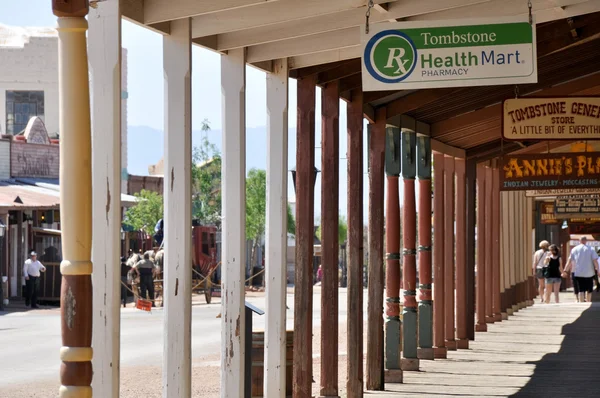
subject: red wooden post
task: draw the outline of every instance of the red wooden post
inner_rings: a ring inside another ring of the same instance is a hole
[[[447,350],[456,350],[455,329],[455,316],[454,255],[454,234],[448,232],[454,230],[454,222],[455,218],[454,213],[454,158],[450,156],[445,156],[445,176],[444,180],[445,200],[444,224],[446,232],[444,236],[445,240],[444,247],[445,262],[444,263],[444,290],[445,296],[444,300],[445,306],[445,342]]]
[[[444,267],[445,257],[444,244],[444,232],[445,224],[444,215],[445,211],[444,206],[445,197],[444,192],[444,155],[440,153],[434,152],[433,166],[434,170],[434,243],[433,258],[434,265],[433,308],[434,319],[433,326],[434,354],[435,358],[447,358],[447,349],[445,344],[444,327],[444,315],[445,311],[444,300]]]
[[[384,205],[384,150],[386,119],[385,107],[376,111],[376,123],[369,125],[369,225],[368,242],[369,246],[368,277],[368,306],[366,386],[367,390],[384,390],[384,369],[383,362],[384,344],[383,321],[383,286],[384,276],[383,267]]]
[[[485,317],[486,323],[494,323],[493,310],[493,299],[492,295],[493,287],[493,233],[494,228],[492,216],[493,215],[492,186],[492,169],[489,167],[485,167],[485,179],[486,183],[485,190],[486,195],[485,200],[485,226],[486,230],[485,239],[485,265],[486,269],[484,287],[485,285]]]
[[[322,154],[321,165],[322,169],[321,182],[321,228],[322,266],[323,276],[321,287],[321,329],[327,332],[321,333],[321,359],[320,396],[325,397],[338,397],[338,278],[339,240],[339,111],[338,82],[334,81],[328,84],[322,91]]]
[[[500,195],[499,174],[500,170],[496,168],[491,169],[492,175],[492,193],[491,197],[492,205],[492,239],[493,243],[491,248],[492,254],[492,298],[493,320],[497,322],[502,320],[501,293],[501,279],[500,275],[501,271],[500,256],[500,227],[501,223],[500,214]]]
[[[476,169],[477,165],[475,159],[470,159],[466,161],[466,180],[467,186],[466,197],[467,207],[466,216],[467,232],[466,236],[467,244],[467,256],[466,291],[467,313],[467,335],[470,341],[475,339],[475,284],[476,244],[475,240],[476,224]]]
[[[296,175],[296,242],[295,265],[294,307],[293,378],[293,397],[298,398],[307,398],[312,397],[312,341],[313,277],[314,213],[314,189],[315,105],[315,80],[314,76],[299,79],[297,85],[297,134]]]
[[[465,159],[455,159],[456,181],[456,280],[456,315],[457,321],[456,326],[457,348],[462,349],[468,349],[469,345],[469,341],[467,333],[467,294],[466,281],[467,277],[466,248],[466,185],[465,172],[466,170]]]
[[[486,184],[485,175],[485,167],[479,163],[477,166],[477,241],[476,288],[476,314],[477,316],[476,331],[481,332],[487,331],[487,325],[485,319],[485,305],[486,301],[485,288],[485,279],[486,269],[485,264],[486,242],[486,227],[485,223],[486,193],[485,188]]]
[[[347,162],[348,168],[348,186],[347,190],[348,208],[348,281],[348,318],[347,329],[348,335],[347,346],[348,358],[347,391],[348,397],[362,397],[364,388],[363,379],[363,251],[363,115],[363,100],[362,91],[353,91],[351,101],[348,105],[347,112],[348,158]]]

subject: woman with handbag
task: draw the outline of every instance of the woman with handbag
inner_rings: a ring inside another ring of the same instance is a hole
[[[542,240],[539,244],[539,250],[535,252],[533,259],[533,263],[532,268],[533,268],[533,272],[538,282],[538,292],[542,303],[544,302],[545,278],[543,273],[544,263],[547,251],[550,245],[548,241]]]
[[[549,305],[550,301],[551,293],[554,292],[555,298],[555,303],[559,303],[559,297],[560,287],[562,280],[561,276],[563,272],[562,261],[561,262],[560,251],[556,245],[552,244],[549,248],[549,252],[547,253],[544,261],[545,265],[543,269],[545,280],[545,303]]]

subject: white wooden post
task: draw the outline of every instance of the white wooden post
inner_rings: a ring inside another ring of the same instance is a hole
[[[267,75],[267,155],[267,204],[266,229],[266,306],[264,396],[285,398],[286,384],[286,307],[287,219],[287,184],[288,142],[288,68],[287,59],[273,61],[273,72]]]
[[[221,366],[221,398],[239,398],[244,396],[245,329],[244,309],[245,253],[245,146],[245,48],[230,51],[221,57],[222,115],[223,142],[222,177],[223,244],[222,249],[222,333]]]
[[[95,395],[105,397],[119,397],[120,327],[120,235],[121,215],[120,202],[121,186],[120,182],[121,156],[121,103],[121,14],[118,0],[109,0],[90,10],[89,19],[89,59],[91,75],[92,115],[92,232],[92,260],[94,267],[92,277],[93,287],[93,335],[92,346],[95,352],[93,360],[94,375],[92,386]]]
[[[164,297],[165,301],[163,361],[163,398],[191,398],[191,264],[191,70],[191,27],[190,18],[171,21],[170,35],[163,37],[163,47],[165,119],[164,216],[165,234]]]

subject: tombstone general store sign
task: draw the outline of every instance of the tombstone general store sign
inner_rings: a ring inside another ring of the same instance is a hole
[[[600,152],[582,152],[580,153],[555,153],[520,155],[507,155],[502,158],[502,164],[500,170],[501,190],[509,191],[520,190],[553,189],[598,188],[600,181]]]
[[[362,84],[365,91],[494,85],[529,83],[537,83],[537,71],[535,25],[530,24],[527,16],[503,18],[391,23],[372,25],[368,34],[362,28]]]
[[[600,135],[600,97],[568,97],[566,98],[522,98],[505,100],[503,104],[503,137],[511,140],[545,139],[556,140],[569,140],[598,139]]]

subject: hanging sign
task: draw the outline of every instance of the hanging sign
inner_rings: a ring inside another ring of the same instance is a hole
[[[586,217],[600,217],[600,195],[573,195],[569,196],[561,196],[556,199],[554,205],[554,211],[557,217],[557,218]]]
[[[600,194],[600,189],[538,189],[536,190],[528,190],[524,193],[526,197],[544,198],[553,198],[557,196],[576,195],[581,195]]]
[[[507,155],[503,157],[500,172],[500,189],[506,191],[541,189],[557,189],[596,188],[600,187],[600,152],[581,152],[579,153],[553,153],[518,155]]]
[[[371,25],[367,35],[364,25],[361,30],[362,60],[362,83],[364,91],[499,85],[529,83],[537,83],[537,63],[535,24],[530,24],[527,16],[501,18],[389,23]]]
[[[574,223],[568,222],[568,230],[569,234],[581,235],[594,234],[600,234],[600,224],[596,223],[591,224],[579,223]]]
[[[566,97],[564,98],[522,98],[505,100],[503,104],[503,138],[511,140],[529,140],[533,139],[550,140],[571,140],[598,139],[600,135],[600,97]]]
[[[555,215],[554,210],[554,203],[550,202],[545,202],[540,204],[540,223],[543,224],[556,224],[559,222]]]

